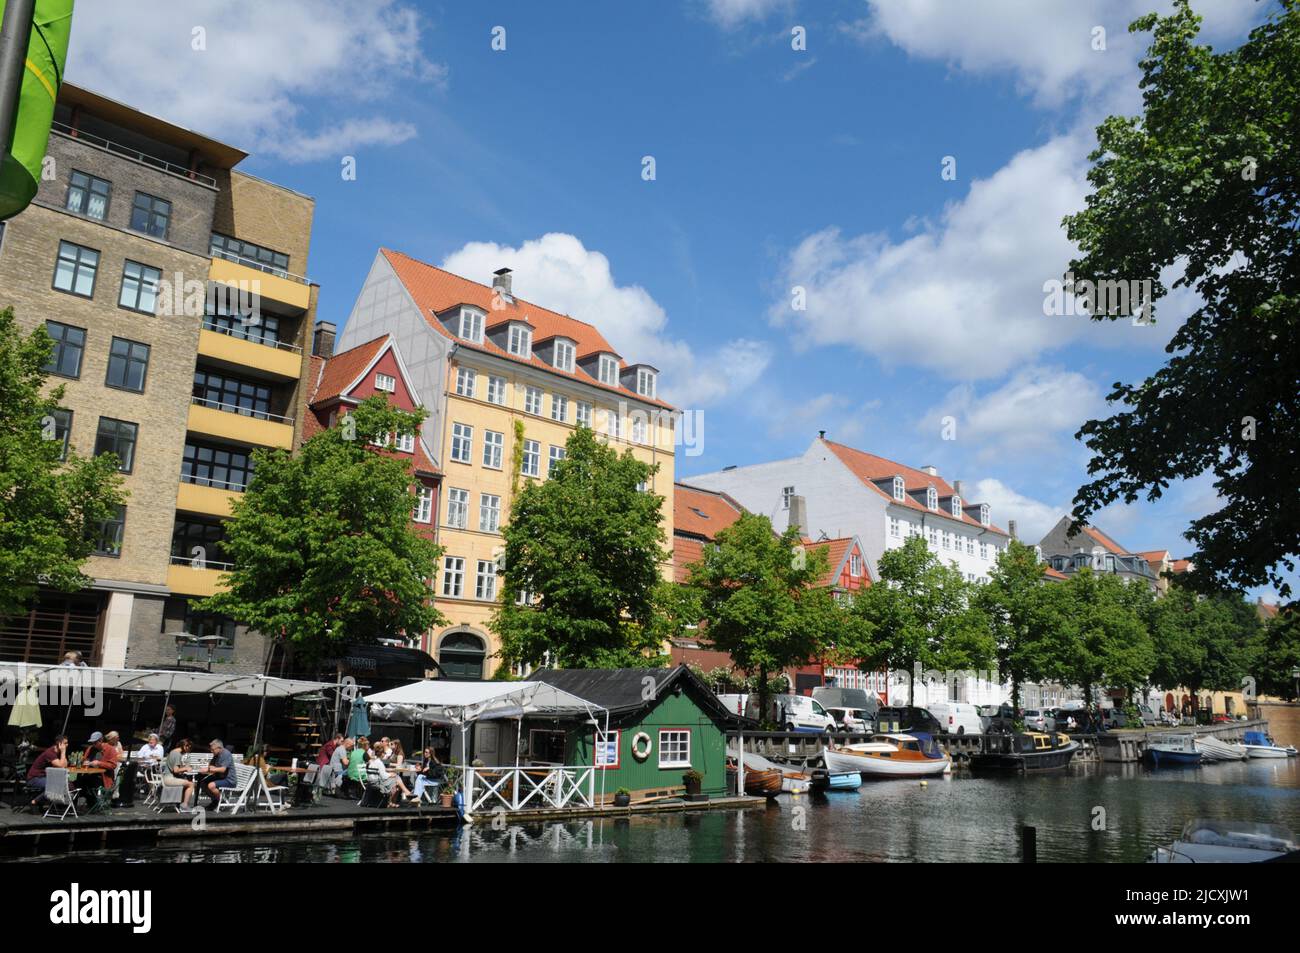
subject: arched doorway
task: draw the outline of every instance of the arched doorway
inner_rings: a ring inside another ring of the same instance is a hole
[[[1167,693],[1165,697],[1165,712],[1172,713],[1175,709],[1175,701],[1173,693]]]
[[[446,633],[441,638],[438,646],[437,659],[442,677],[450,679],[483,679],[486,656],[486,640],[470,631],[460,630]]]

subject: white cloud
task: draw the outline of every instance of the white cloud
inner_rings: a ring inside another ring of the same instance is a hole
[[[705,0],[705,5],[708,15],[719,25],[727,29],[733,29],[749,21],[762,21],[778,10],[791,8],[791,0]]]
[[[75,12],[67,71],[69,80],[249,150],[292,160],[325,157],[347,146],[394,144],[416,134],[411,124],[384,117],[375,104],[405,84],[443,85],[447,67],[429,61],[421,47],[427,23],[414,5],[400,0],[375,0],[362,14],[347,0],[279,0],[268,2],[125,0],[113,3],[81,3]],[[328,113],[318,124],[310,116],[312,102],[319,102]],[[353,106],[364,104],[364,116],[348,116]]]
[[[1016,455],[1046,454],[1057,448],[1062,438],[1071,438],[1084,421],[1099,415],[1105,408],[1104,397],[1097,385],[1082,374],[1059,367],[1029,366],[1016,371],[998,388],[982,393],[969,382],[956,386],[921,418],[917,429],[932,434],[940,432],[944,417],[955,418],[955,437],[958,444],[974,450],[977,459],[986,460]]]
[[[1015,520],[1018,538],[1030,545],[1037,544],[1068,510],[1063,506],[1048,504],[1023,495],[996,479],[989,478],[978,481],[975,485],[975,493],[971,501],[989,503],[991,518],[995,524],[1005,529],[1010,521]]]
[[[662,395],[683,408],[709,404],[746,389],[758,379],[771,361],[770,347],[764,342],[743,338],[730,340],[705,357],[697,356],[689,344],[668,334],[668,315],[645,289],[637,285],[620,286],[614,279],[607,256],[587,248],[572,234],[550,233],[513,248],[489,242],[473,242],[445,257],[441,267],[474,280],[484,280],[503,265],[513,269],[513,291],[522,298],[593,324],[627,361],[651,363],[663,371]]]

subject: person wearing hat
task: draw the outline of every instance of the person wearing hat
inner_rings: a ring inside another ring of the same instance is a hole
[[[96,730],[90,737],[83,759],[83,764],[90,767],[103,768],[102,783],[105,788],[112,789],[115,781],[115,774],[120,752],[117,745],[118,736],[117,732],[111,732],[106,736]]]

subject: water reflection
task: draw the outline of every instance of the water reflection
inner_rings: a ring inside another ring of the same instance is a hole
[[[926,783],[904,780],[875,782],[856,792],[781,798],[757,810],[589,819],[543,824],[512,824],[502,817],[457,830],[363,835],[347,843],[322,843],[318,838],[278,838],[275,844],[211,842],[188,846],[130,849],[72,855],[76,861],[170,861],[204,863],[452,863],[456,862],[523,863],[553,862],[942,861],[1013,862],[1019,859],[1019,829],[1024,824],[1036,826],[1040,861],[1141,861],[1158,844],[1170,842],[1189,818],[1206,817],[1280,823],[1300,832],[1300,762],[1290,759],[1243,762],[1153,771],[1140,765],[1075,765],[1064,773],[1024,777],[976,777],[960,774]]]

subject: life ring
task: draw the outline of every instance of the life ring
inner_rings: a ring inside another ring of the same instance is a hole
[[[637,761],[645,761],[649,756],[652,750],[652,741],[649,735],[644,732],[638,732],[632,740],[631,747],[631,752]]]

